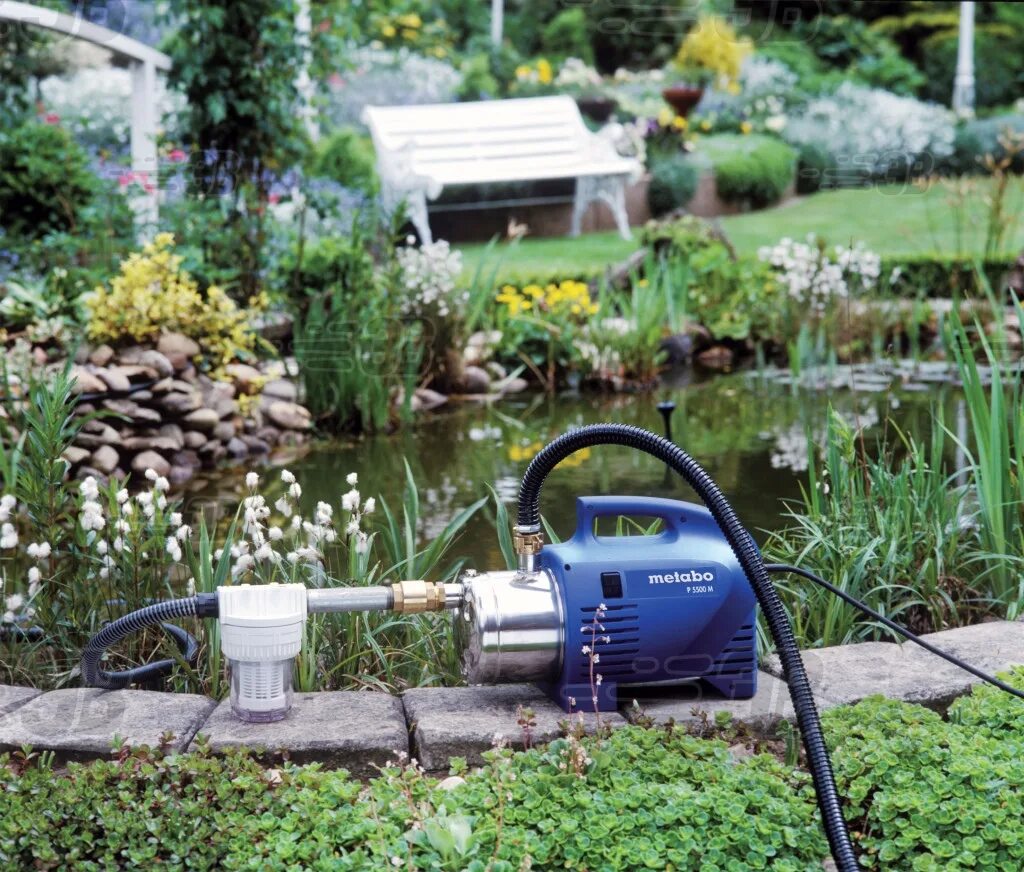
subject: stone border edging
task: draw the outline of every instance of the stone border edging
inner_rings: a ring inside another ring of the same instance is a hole
[[[60,761],[108,758],[115,736],[130,744],[158,746],[168,732],[175,737],[164,745],[173,752],[194,748],[196,735],[205,735],[214,751],[241,746],[261,750],[269,760],[284,749],[292,760],[346,768],[358,776],[375,775],[378,767],[409,753],[429,771],[446,771],[452,757],[464,757],[470,765],[480,765],[483,753],[499,740],[521,748],[527,739],[517,721],[520,707],[532,710],[531,745],[554,740],[568,716],[533,685],[506,685],[493,687],[413,688],[399,697],[377,692],[339,691],[296,694],[292,714],[275,724],[245,724],[232,717],[228,703],[201,696],[136,690],[65,689],[43,692],[30,688],[0,686],[0,752],[20,749],[23,745],[54,752]],[[871,642],[802,651],[819,708],[850,704],[876,693],[942,711],[980,681],[975,677],[910,644]],[[603,723],[615,728],[644,715],[656,722],[695,723],[724,711],[736,722],[762,733],[795,716],[775,657],[765,658],[756,696],[748,700],[729,700],[701,694],[699,687],[649,688],[638,692],[639,712],[627,704],[617,713],[600,715]],[[930,634],[923,638],[991,673],[1024,663],[1024,622],[998,621]],[[583,716],[589,730],[596,725],[595,715]]]

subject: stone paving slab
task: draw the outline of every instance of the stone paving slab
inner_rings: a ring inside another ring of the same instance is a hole
[[[419,688],[406,690],[403,697],[412,739],[412,754],[425,769],[432,771],[447,770],[451,757],[463,757],[471,766],[483,763],[482,753],[492,748],[498,738],[516,749],[524,747],[524,732],[517,722],[519,706],[532,710],[536,724],[531,731],[531,744],[547,743],[563,735],[562,724],[570,717],[536,686],[523,684],[481,687],[441,688]],[[616,727],[625,725],[625,719],[619,713],[601,713],[601,724]],[[597,720],[595,714],[583,714],[584,724],[590,732],[596,727]]]
[[[851,704],[874,694],[921,705],[943,712],[954,699],[969,692],[981,680],[912,643],[868,642],[820,649],[808,649],[801,652],[814,695],[822,708],[843,704]],[[922,637],[927,641],[987,672],[1003,671],[1016,664],[1024,664],[1024,623],[999,621],[938,632]],[[762,665],[765,670],[781,677],[781,666],[777,654],[765,657]]]
[[[7,714],[24,705],[39,695],[42,692],[33,688],[14,686],[0,685],[0,716]]]
[[[395,762],[399,755],[408,754],[408,735],[402,703],[398,697],[379,692],[338,691],[294,694],[292,710],[282,721],[264,724],[245,723],[235,717],[227,700],[221,702],[199,731],[199,735],[206,737],[215,752],[235,747],[259,749],[269,758],[286,751],[290,760],[301,763],[317,761],[329,766],[344,768],[356,775],[377,775],[380,767]]]
[[[165,732],[175,736],[168,749],[175,751],[183,751],[216,703],[204,696],[133,690],[106,691],[93,688],[77,688],[46,692],[0,718],[0,751],[16,750],[25,745],[32,745],[34,749],[54,751],[60,760],[85,760],[109,757],[116,737],[133,746],[158,746]]]
[[[734,700],[723,697],[721,693],[698,683],[662,688],[635,688],[637,706],[625,705],[621,711],[633,723],[647,716],[660,725],[672,720],[680,724],[698,724],[705,716],[713,723],[718,712],[726,712],[731,715],[734,723],[745,725],[756,732],[765,733],[771,731],[782,720],[796,721],[786,682],[762,670],[758,675],[757,693],[749,699]]]

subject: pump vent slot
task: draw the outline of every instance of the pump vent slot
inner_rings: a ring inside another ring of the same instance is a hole
[[[599,640],[593,645],[600,657],[599,663],[594,665],[594,672],[606,679],[633,675],[634,657],[642,652],[639,645],[642,636],[637,603],[622,603],[607,606],[604,614],[597,622],[604,628],[592,634]],[[583,638],[588,644],[598,605],[580,608]],[[579,664],[578,676],[584,683],[590,681],[590,659],[583,654]]]

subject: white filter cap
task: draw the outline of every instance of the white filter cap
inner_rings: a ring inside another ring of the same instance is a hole
[[[307,615],[305,586],[298,584],[245,585],[218,587],[219,620],[221,628],[221,647],[225,656],[234,660],[250,662],[277,661],[297,656],[301,648],[302,630]]]

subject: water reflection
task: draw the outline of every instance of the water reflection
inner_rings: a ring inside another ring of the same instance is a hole
[[[363,494],[377,494],[397,509],[405,479],[405,462],[417,480],[425,526],[418,534],[428,537],[441,529],[456,512],[488,493],[488,485],[513,509],[520,477],[532,457],[544,444],[570,427],[601,421],[625,422],[661,432],[663,425],[655,404],[668,398],[675,402],[673,438],[709,470],[752,531],[778,528],[782,523],[783,501],[797,498],[806,475],[809,445],[820,450],[830,403],[846,420],[866,427],[866,449],[877,450],[878,436],[894,424],[910,435],[926,434],[932,425],[931,404],[948,405],[945,387],[912,393],[797,390],[757,376],[738,374],[697,381],[689,377],[653,394],[606,397],[567,394],[556,397],[520,396],[493,406],[473,403],[455,406],[394,434],[328,443],[287,464],[302,482],[304,508],[311,509],[318,500],[338,501],[348,472],[358,471]],[[591,494],[646,494],[696,500],[695,495],[677,477],[666,477],[664,467],[652,458],[625,448],[611,446],[582,451],[561,464],[546,482],[541,511],[561,536],[572,534],[576,497]],[[489,508],[474,519],[456,548],[478,566],[492,568],[501,563]],[[234,503],[241,493],[241,474],[231,473],[192,497],[204,502]],[[267,469],[267,482],[278,477]]]

